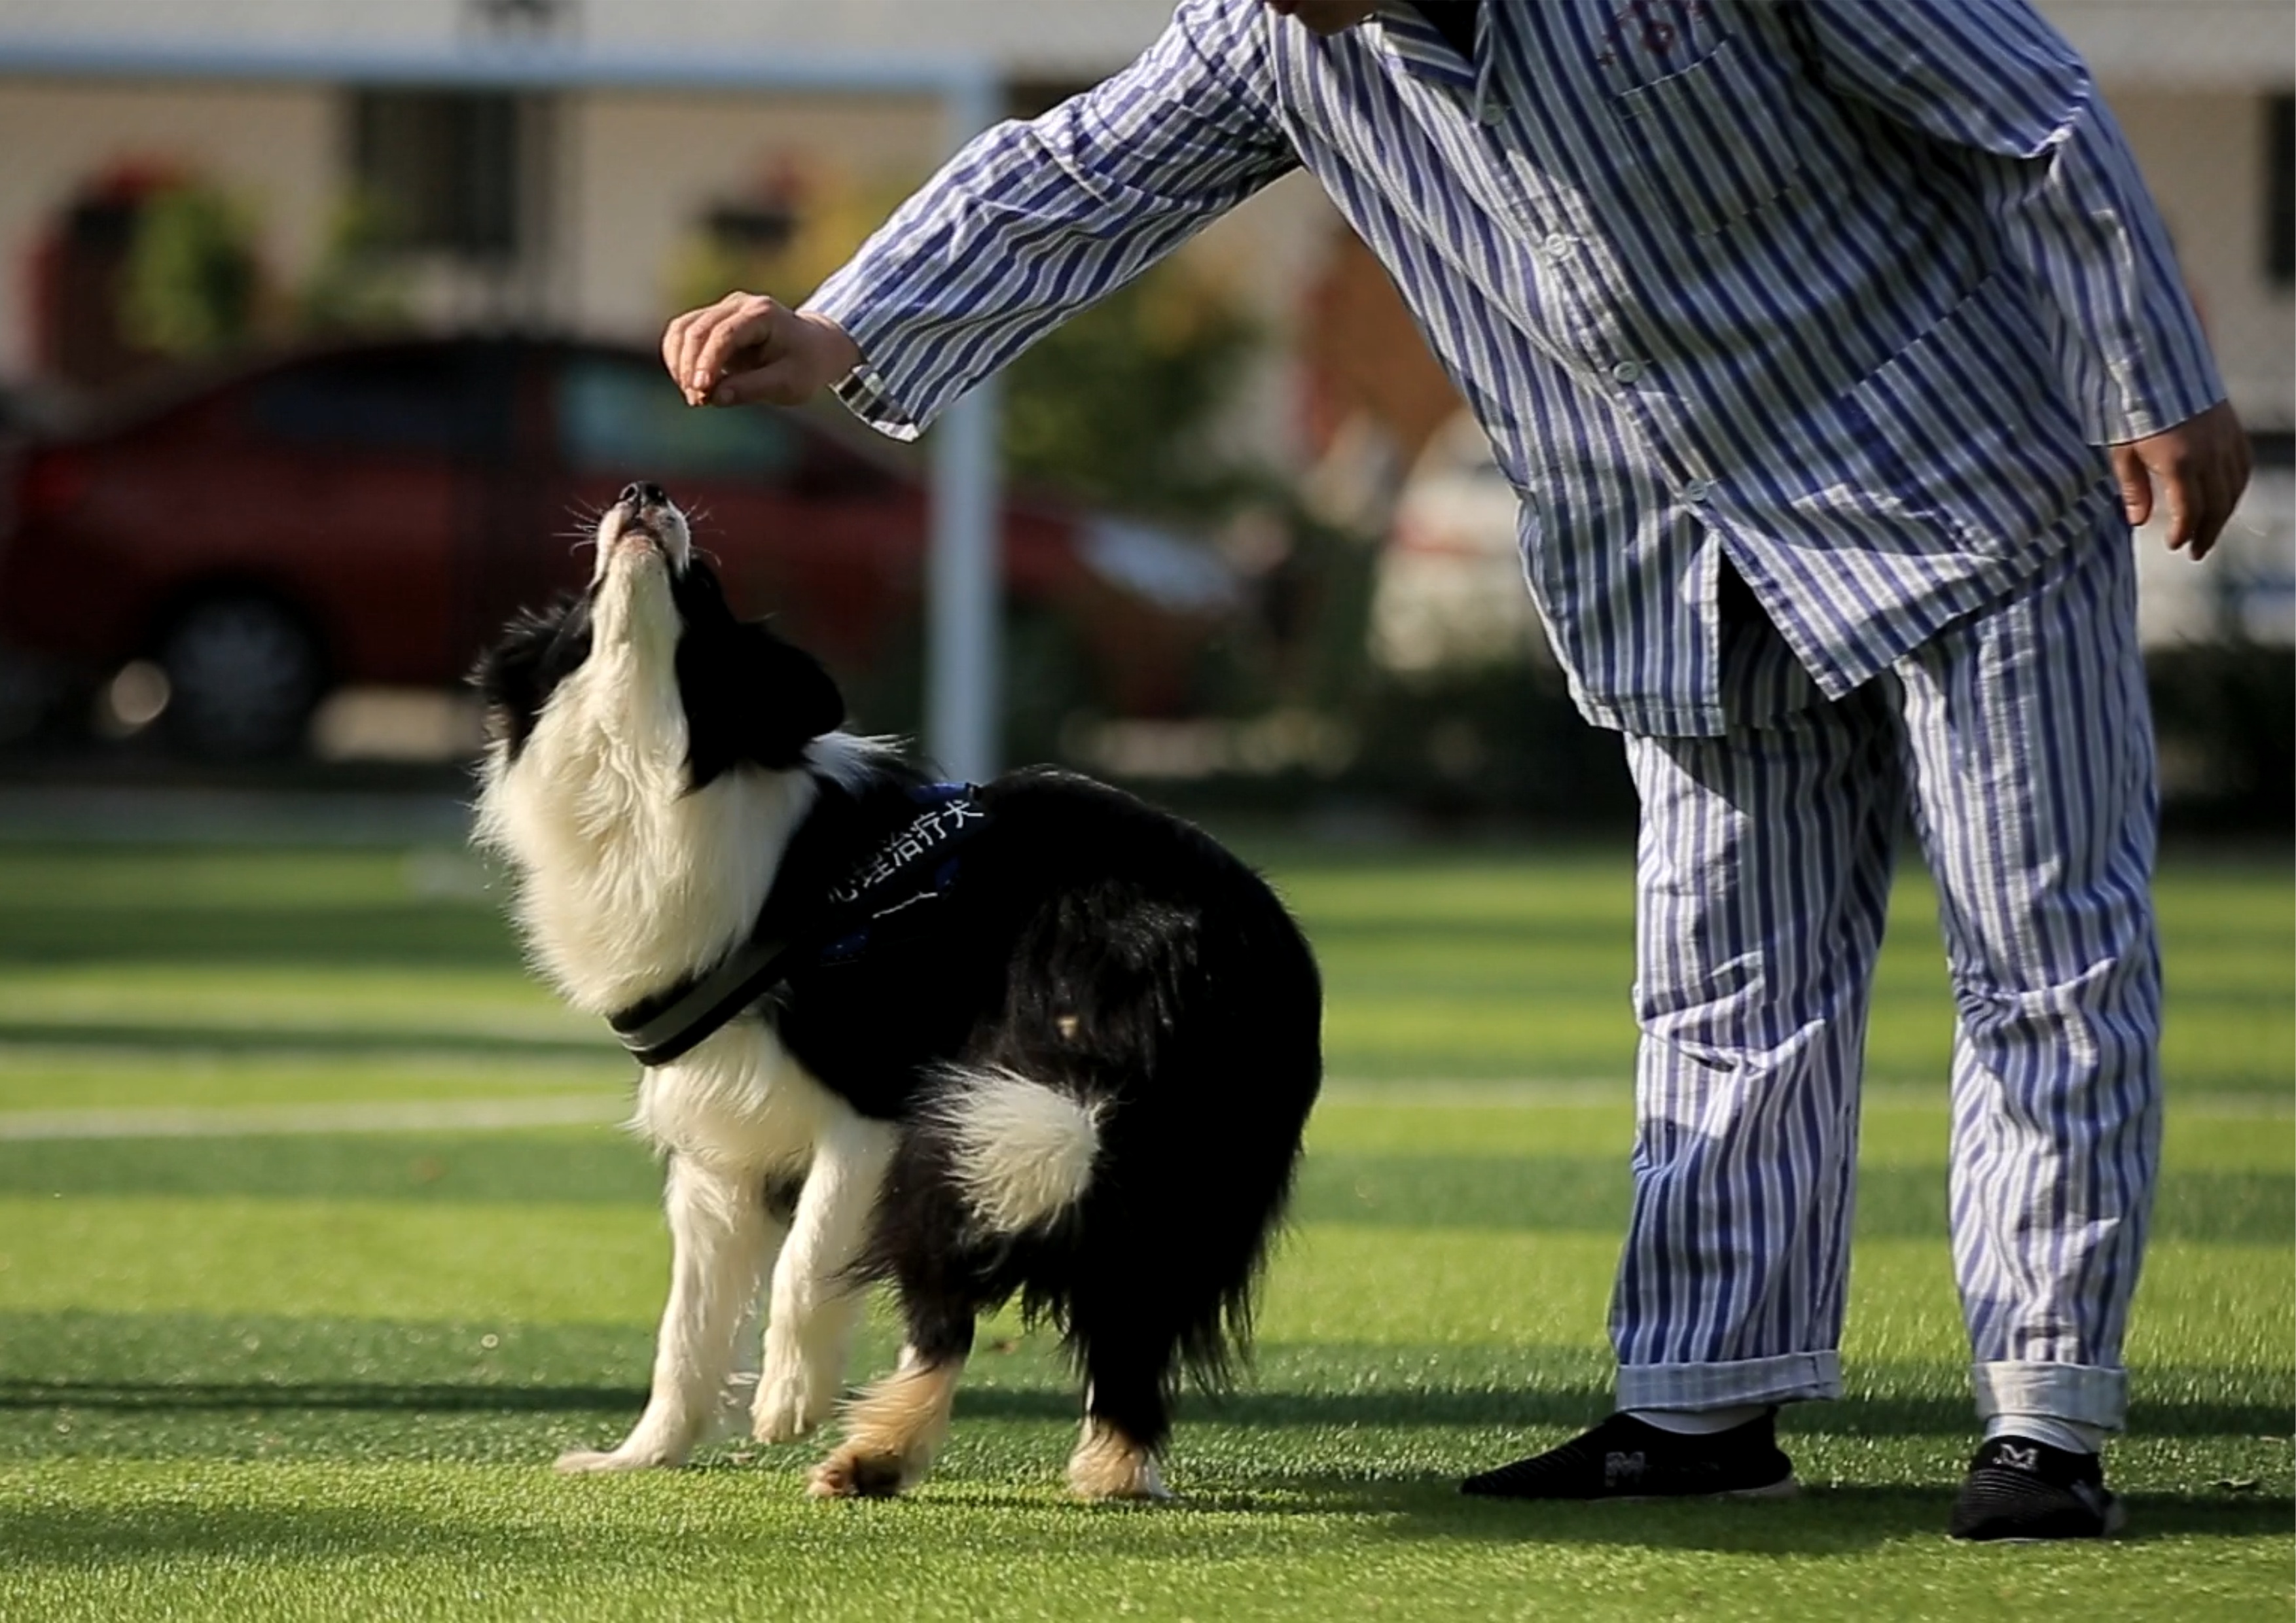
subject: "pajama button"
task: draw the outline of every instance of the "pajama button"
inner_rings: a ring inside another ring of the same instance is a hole
[[[1693,479],[1681,488],[1682,499],[1693,504],[1703,503],[1710,494],[1712,488],[1711,482],[1702,479]]]
[[[1611,367],[1611,376],[1620,384],[1634,384],[1643,376],[1644,367],[1635,361],[1624,361]]]

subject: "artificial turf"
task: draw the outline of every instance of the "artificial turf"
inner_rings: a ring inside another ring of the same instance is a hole
[[[1278,844],[1265,856],[1315,938],[1329,979],[1331,1092],[1315,1123],[1292,1231],[1270,1275],[1257,1368],[1234,1393],[1188,1401],[1168,1471],[1181,1502],[1152,1509],[1073,1505],[1059,1491],[1077,1398],[1047,1337],[1006,1321],[986,1326],[940,1470],[906,1503],[817,1505],[801,1496],[812,1446],[715,1445],[688,1471],[606,1480],[554,1477],[554,1451],[612,1440],[640,1404],[667,1253],[646,1157],[604,1122],[627,1077],[598,1035],[529,984],[495,912],[450,852],[0,848],[0,1619],[546,1618],[1952,1618],[2202,1619],[2290,1616],[2296,1357],[2296,949],[2285,863],[2170,862],[2161,886],[2170,999],[2168,1172],[2129,1348],[2136,1402],[2110,1469],[2133,1506],[2130,1537],[2106,1547],[1964,1548],[1942,1537],[1946,1505],[1973,1440],[1944,1230],[1946,989],[1926,888],[1903,882],[1876,1002],[1848,1347],[1849,1400],[1789,1412],[1784,1439],[1811,1490],[1794,1504],[1528,1507],[1461,1500],[1457,1475],[1557,1439],[1607,1406],[1603,1312],[1627,1193],[1630,857],[1622,851],[1334,854]],[[332,1131],[312,1111],[565,1102],[603,1119],[592,1127]],[[865,1338],[857,1374],[891,1358],[882,1323]]]

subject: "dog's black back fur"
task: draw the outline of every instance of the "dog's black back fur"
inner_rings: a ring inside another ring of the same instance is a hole
[[[763,1008],[794,1058],[861,1111],[903,1127],[862,1271],[898,1286],[912,1344],[929,1362],[964,1357],[978,1313],[1012,1298],[1057,1324],[1090,1381],[1090,1412],[1151,1450],[1163,1442],[1179,1369],[1219,1380],[1246,1343],[1253,1284],[1289,1193],[1304,1123],[1319,1086],[1321,993],[1313,955],[1267,883],[1204,833],[1121,792],[1066,772],[1032,768],[977,789],[990,822],[966,843],[952,881],[849,959],[805,963]],[[786,771],[843,715],[836,690],[816,662],[760,627],[735,621],[707,568],[694,561],[676,587],[684,628],[677,656],[696,790],[739,763]],[[965,1203],[947,1130],[929,1107],[948,1066],[1008,1069],[1098,1110],[1101,1149],[1084,1196],[1050,1225],[1016,1235],[985,1232]],[[834,885],[910,813],[920,775],[887,758],[858,783],[823,781],[816,806],[789,847],[767,908],[767,929],[800,937]],[[476,676],[513,750],[586,648],[586,604],[571,598],[514,626]]]
[[[1259,878],[1200,832],[1117,791],[1068,774],[1037,770],[1007,775],[980,791],[993,822],[967,849],[955,885],[884,951],[793,977],[776,1014],[783,1043],[822,1080],[873,1114],[913,1116],[938,1061],[1007,1069],[1103,1108],[1101,1162],[1084,1200],[1049,1231],[1014,1237],[979,1234],[950,1174],[950,1145],[928,1126],[903,1135],[867,1266],[899,1284],[919,1351],[962,1353],[975,1314],[1018,1291],[1028,1309],[1060,1323],[1094,1381],[1096,1410],[1149,1447],[1160,1442],[1174,1349],[1202,1375],[1218,1378],[1248,1333],[1251,1284],[1288,1191],[1303,1124],[1320,1082],[1320,988],[1312,957],[1288,916]]]

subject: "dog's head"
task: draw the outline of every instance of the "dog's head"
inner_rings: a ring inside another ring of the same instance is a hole
[[[713,571],[694,552],[685,516],[656,484],[633,483],[597,522],[595,566],[587,590],[514,619],[473,674],[503,765],[515,763],[546,716],[581,699],[600,715],[667,715],[669,701],[683,716],[689,787],[701,788],[739,764],[781,771],[802,765],[808,742],[837,727],[843,719],[843,698],[820,663],[759,623],[736,619]]]

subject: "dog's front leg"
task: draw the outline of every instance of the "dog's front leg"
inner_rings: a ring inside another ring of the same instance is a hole
[[[758,1179],[716,1172],[675,1152],[669,1160],[665,1201],[673,1242],[672,1286],[659,1332],[650,1400],[636,1428],[619,1447],[609,1452],[575,1451],[560,1457],[557,1468],[569,1472],[611,1471],[679,1464],[705,1436],[720,1411],[723,1392],[734,1362],[734,1337],[753,1301],[774,1232],[763,1205]]]
[[[852,1115],[832,1126],[820,1139],[774,1275],[759,1380],[752,1412],[752,1433],[759,1441],[780,1442],[800,1437],[825,1420],[840,1394],[853,1330],[865,1296],[848,1276],[864,1242],[894,1145],[893,1130],[886,1125]]]

